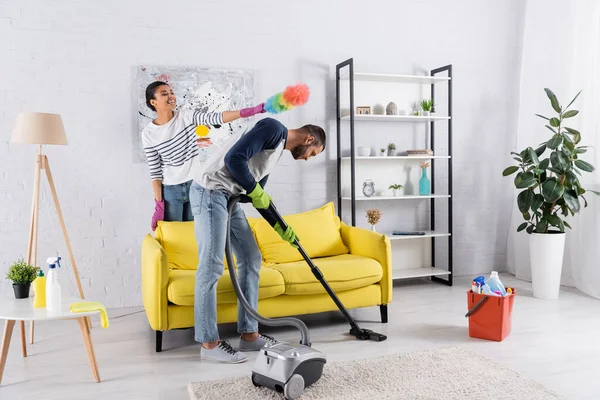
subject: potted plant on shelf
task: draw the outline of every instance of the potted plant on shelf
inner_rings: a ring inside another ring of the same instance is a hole
[[[379,221],[381,217],[381,213],[379,209],[367,209],[366,212],[367,221],[371,226],[371,230],[375,232],[375,226]]]
[[[390,188],[393,192],[393,196],[396,197],[397,197],[399,192],[403,187],[402,185],[398,184],[393,184],[389,186],[389,190]]]
[[[380,148],[380,154],[378,154],[382,157],[385,157],[386,155],[386,149],[384,148]]]
[[[427,116],[431,115],[433,107],[433,101],[430,99],[423,99],[420,104],[423,111],[423,115],[426,116]]]
[[[585,190],[577,177],[584,172],[592,172],[595,167],[578,157],[585,153],[588,146],[580,146],[581,133],[573,128],[564,126],[567,120],[579,114],[578,110],[568,110],[580,93],[563,109],[554,93],[550,89],[544,88],[553,109],[557,115],[550,118],[535,114],[549,123],[545,125],[553,134],[548,141],[540,144],[538,148],[527,147],[519,153],[511,152],[518,164],[506,168],[503,172],[503,176],[509,176],[518,172],[514,179],[515,188],[521,190],[517,197],[517,205],[525,221],[517,227],[517,232],[526,231],[529,235],[530,264],[531,268],[533,293],[534,297],[544,299],[557,299],[559,294],[565,239],[565,227],[572,229],[565,218],[580,212],[582,203],[587,207],[587,201],[584,194],[590,192],[600,196],[600,192]],[[542,158],[548,149],[550,153],[548,158]]]
[[[19,299],[28,298],[29,296],[31,283],[36,279],[37,273],[41,268],[27,264],[22,258],[12,264],[6,276],[6,278],[12,281],[15,298]]]
[[[393,143],[389,143],[388,146],[388,156],[392,156],[392,157],[396,155],[396,145]]]

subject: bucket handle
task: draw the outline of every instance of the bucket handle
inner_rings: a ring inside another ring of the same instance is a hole
[[[484,296],[481,300],[474,305],[465,315],[465,317],[468,317],[474,313],[488,298],[488,296]]]

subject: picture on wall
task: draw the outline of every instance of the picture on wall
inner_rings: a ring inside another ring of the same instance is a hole
[[[254,101],[254,76],[253,71],[206,68],[190,66],[184,67],[151,66],[145,65],[137,67],[137,113],[138,125],[133,137],[134,161],[139,162],[145,162],[145,156],[141,140],[141,133],[144,127],[156,117],[155,113],[146,106],[145,90],[148,85],[155,81],[164,81],[170,85],[177,99],[177,109],[198,109],[205,112],[235,110],[252,105]],[[241,119],[225,124],[218,128],[211,127],[210,132],[211,141],[217,144],[228,139],[232,134],[242,132],[248,129],[253,120]]]

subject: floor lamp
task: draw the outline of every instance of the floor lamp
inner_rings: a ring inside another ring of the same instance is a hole
[[[60,206],[48,159],[42,150],[42,145],[67,145],[68,143],[61,116],[57,114],[29,112],[19,114],[17,118],[11,141],[12,143],[39,144],[39,153],[36,158],[33,191],[27,258],[27,264],[37,265],[38,217],[39,213],[40,177],[43,169],[45,171],[62,231],[65,241],[81,299],[84,299],[84,295]],[[24,321],[20,321],[21,336],[23,356],[26,356],[25,331]],[[30,343],[34,343],[34,322],[31,320]],[[90,322],[88,317],[86,320],[89,326]]]

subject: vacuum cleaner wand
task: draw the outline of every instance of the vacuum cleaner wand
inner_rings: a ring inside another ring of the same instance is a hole
[[[294,242],[294,243],[305,260],[310,267],[314,275],[323,286],[351,326],[350,334],[361,340],[365,340],[382,341],[387,339],[387,336],[379,333],[373,332],[372,330],[360,328],[356,322],[348,312],[328,283],[319,269],[313,262],[302,247],[297,239]],[[276,219],[284,231],[287,229],[287,225],[283,218],[278,211],[273,203],[271,202],[268,210]]]
[[[301,344],[307,346],[311,346],[310,341],[309,331],[306,325],[300,319],[294,318],[282,318],[272,319],[263,317],[250,305],[242,292],[238,283],[230,246],[230,217],[227,221],[226,240],[226,245],[225,254],[232,283],[237,296],[242,305],[258,322],[268,326],[292,326],[301,331]],[[242,200],[240,196],[230,197],[228,204],[228,215],[231,215],[232,211],[236,204]]]

